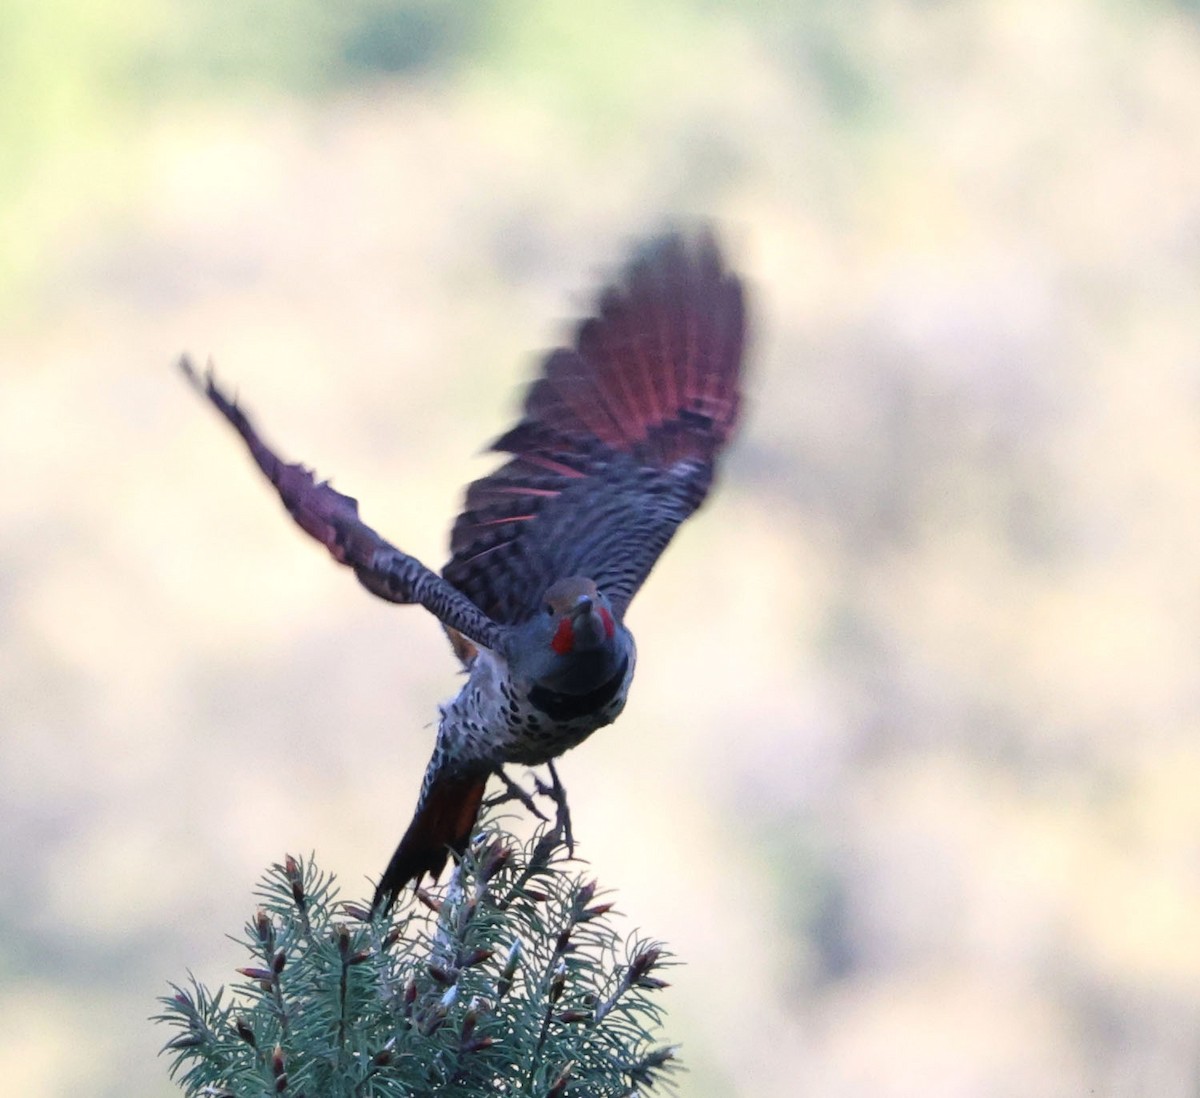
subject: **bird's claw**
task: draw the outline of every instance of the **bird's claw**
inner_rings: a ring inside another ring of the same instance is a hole
[[[549,762],[548,767],[550,778],[549,784],[533,772],[534,794],[552,801],[555,806],[555,814],[549,835],[566,846],[569,854],[574,856],[574,837],[571,822],[571,816],[565,789],[553,764]],[[531,794],[511,779],[503,769],[497,769],[496,775],[506,788],[485,801],[485,807],[493,807],[514,801],[519,802],[535,817],[545,823],[551,823],[551,819],[538,808]]]
[[[555,802],[556,814],[552,833],[556,835],[565,845],[570,856],[574,856],[574,838],[571,823],[571,817],[565,788],[562,784],[554,764],[550,762],[547,767],[551,778],[551,785],[547,785],[539,779],[534,778],[540,795],[547,796]]]
[[[513,801],[518,801],[533,815],[544,822],[549,822],[548,818],[538,808],[533,800],[531,795],[509,777],[503,769],[497,769],[496,774],[505,787],[505,791],[488,798],[484,804],[488,807],[493,807]],[[540,782],[537,791],[541,794]]]

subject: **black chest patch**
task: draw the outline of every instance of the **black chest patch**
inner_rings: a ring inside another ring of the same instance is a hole
[[[584,717],[602,710],[616,697],[625,677],[629,661],[627,655],[613,676],[591,691],[580,695],[563,693],[535,685],[530,691],[528,697],[529,702],[553,721],[565,722]]]

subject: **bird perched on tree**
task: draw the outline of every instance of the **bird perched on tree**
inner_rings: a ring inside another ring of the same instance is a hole
[[[497,470],[471,484],[451,535],[451,557],[441,576],[390,544],[359,519],[357,503],[299,465],[282,462],[208,370],[202,378],[184,357],[181,369],[233,426],[299,526],[321,543],[374,594],[392,602],[421,604],[441,621],[468,676],[458,696],[442,706],[435,747],[421,786],[414,817],[379,882],[372,909],[389,908],[400,888],[425,873],[438,877],[450,851],[461,855],[471,835],[490,775],[497,774],[527,803],[501,769],[508,764],[549,765],[562,826],[567,804],[552,761],[616,718],[625,704],[636,660],[634,640],[624,623],[625,610],[680,524],[702,503],[712,482],[715,461],[738,420],[745,324],[744,289],[726,269],[711,234],[689,239],[674,233],[643,246],[618,281],[601,295],[595,315],[579,324],[573,345],[552,351],[525,397],[523,417],[491,447],[510,456]]]

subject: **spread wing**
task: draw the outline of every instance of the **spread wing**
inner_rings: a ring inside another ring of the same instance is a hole
[[[702,503],[712,482],[715,459],[737,422],[745,328],[744,295],[739,280],[725,270],[714,239],[706,234],[691,242],[675,234],[653,242],[632,262],[620,280],[602,295],[596,315],[579,325],[574,346],[553,351],[526,395],[522,420],[491,447],[513,456],[495,472],[471,484],[452,533],[450,560],[442,575],[494,620],[515,625],[538,611],[546,588],[556,579],[576,575],[594,578],[621,616],[679,525]]]
[[[266,444],[243,410],[218,385],[211,368],[201,377],[185,355],[178,364],[184,374],[238,432],[254,460],[274,488],[294,521],[309,535],[324,545],[336,561],[353,568],[360,582],[372,593],[391,602],[421,605],[433,612],[446,626],[493,650],[503,645],[504,630],[488,618],[458,590],[417,560],[389,543],[359,519],[357,501],[333,489],[327,481],[317,481],[310,470],[297,463],[286,463]]]

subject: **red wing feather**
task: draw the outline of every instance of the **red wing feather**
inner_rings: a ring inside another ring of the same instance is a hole
[[[492,446],[514,456],[501,468],[471,485],[454,529],[445,577],[497,620],[514,624],[535,612],[546,586],[565,575],[590,575],[623,611],[676,528],[702,501],[711,482],[713,463],[738,421],[745,320],[742,284],[724,269],[715,241],[706,234],[691,242],[675,234],[650,244],[630,265],[621,281],[602,293],[596,315],[580,323],[574,346],[551,351],[525,398],[522,420]]]

